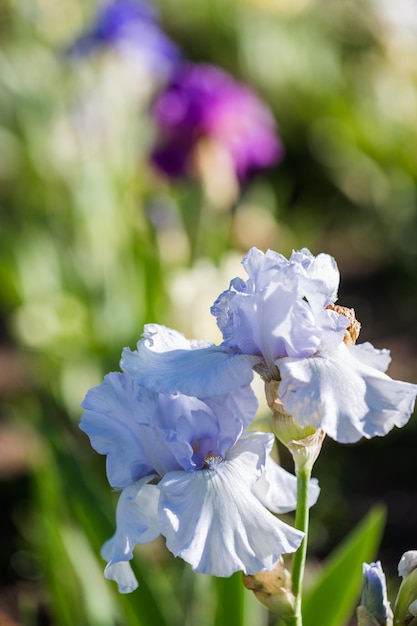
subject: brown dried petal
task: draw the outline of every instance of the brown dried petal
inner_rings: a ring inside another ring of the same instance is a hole
[[[329,304],[326,308],[334,311],[348,318],[350,322],[350,324],[345,331],[344,342],[348,347],[355,344],[360,332],[361,325],[359,321],[355,318],[355,312],[353,308],[349,308],[339,305]]]

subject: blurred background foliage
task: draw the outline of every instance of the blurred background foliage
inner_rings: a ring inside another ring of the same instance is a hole
[[[113,533],[116,496],[106,483],[104,459],[93,453],[77,425],[85,392],[118,366],[122,346],[134,347],[147,321],[175,326],[188,336],[220,340],[208,308],[234,275],[243,275],[238,263],[249,247],[271,248],[285,254],[307,245],[315,255],[323,250],[336,257],[342,276],[339,303],[354,307],[363,326],[361,339],[392,350],[391,376],[417,382],[416,333],[417,279],[417,5],[411,0],[221,0],[155,0],[162,28],[190,61],[216,64],[254,89],[273,111],[285,149],[285,158],[276,166],[261,170],[243,182],[233,200],[219,170],[211,181],[183,180],[172,183],[154,170],[148,159],[157,133],[149,111],[161,85],[152,73],[108,49],[74,62],[64,54],[66,47],[90,24],[97,5],[86,0],[3,0],[0,6],[0,397],[0,494],[4,514],[0,520],[0,624],[79,626],[268,624],[268,613],[242,588],[239,576],[223,582],[193,575],[189,567],[168,556],[161,541],[141,548],[135,566],[140,582],[140,591],[124,598],[103,577],[99,546]],[[376,501],[388,506],[387,526],[379,555],[390,578],[403,551],[416,547],[415,420],[408,426],[381,440],[343,447],[327,441],[315,470],[323,492],[312,512],[309,576],[313,577],[321,562]],[[284,466],[292,468],[284,450],[280,451]],[[239,603],[229,607],[229,598],[239,597]]]

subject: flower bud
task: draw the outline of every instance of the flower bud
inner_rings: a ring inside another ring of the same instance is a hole
[[[357,613],[359,626],[392,626],[392,611],[387,597],[386,582],[384,573],[380,561],[371,564],[363,563],[363,584],[362,589],[361,604],[358,608]]]
[[[284,619],[294,613],[294,597],[291,591],[291,581],[290,574],[286,568],[282,559],[280,559],[274,569],[270,571],[262,571],[254,575],[243,575],[243,582],[245,587],[253,591],[257,599],[271,611],[279,615]]]
[[[273,430],[278,439],[288,448],[294,459],[297,470],[311,470],[316,459],[321,449],[325,434],[323,430],[317,429],[310,425],[302,426],[296,422],[292,416],[285,412],[283,405],[277,393],[279,382],[272,380],[265,383],[265,392],[268,405],[273,413]]]
[[[409,574],[415,569],[417,568],[417,550],[411,550],[405,552],[402,556],[399,562],[398,567],[398,573],[403,579]]]
[[[360,605],[357,609],[358,626],[382,626],[385,624],[389,624],[391,626],[392,622],[382,622],[378,620],[375,616],[371,615],[368,611],[364,606]]]
[[[400,560],[398,567],[399,574],[403,579],[397,596],[394,614],[395,618],[395,625],[404,626],[417,626],[417,551],[413,550],[404,553]]]

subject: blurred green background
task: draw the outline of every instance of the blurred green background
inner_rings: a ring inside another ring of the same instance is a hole
[[[220,340],[208,307],[240,270],[240,260],[249,247],[271,248],[286,255],[305,245],[315,254],[324,251],[336,257],[342,277],[338,303],[354,308],[362,326],[361,339],[392,350],[391,376],[417,383],[417,6],[413,1],[343,0],[158,0],[162,26],[188,59],[217,64],[254,88],[273,110],[287,153],[282,163],[247,180],[233,207],[214,202],[194,181],[171,184],[157,175],[147,161],[155,134],[148,109],[158,87],[148,74],[134,81],[129,67],[111,51],[75,64],[68,63],[61,51],[89,22],[95,6],[85,0],[2,0],[0,7],[0,496],[3,513],[0,519],[0,624],[75,626],[206,626],[268,624],[268,614],[241,585],[239,575],[225,582],[194,575],[188,566],[170,557],[161,541],[138,548],[135,564],[140,590],[124,597],[102,575],[101,544],[113,533],[116,496],[106,483],[104,459],[93,452],[77,425],[85,392],[111,370],[117,370],[122,346],[134,347],[147,321],[170,325],[190,336]],[[416,424],[413,418],[407,427],[380,440],[343,447],[327,440],[314,472],[323,490],[313,511],[308,576],[312,578],[324,559],[376,501],[387,505],[387,525],[378,555],[395,589],[396,564],[404,551],[417,547]],[[286,451],[281,451],[283,465],[292,470]]]

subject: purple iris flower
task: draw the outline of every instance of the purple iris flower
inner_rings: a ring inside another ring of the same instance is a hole
[[[92,25],[76,39],[66,52],[71,56],[84,56],[106,47],[112,47],[122,54],[134,60],[136,59],[148,66],[150,70],[160,74],[165,74],[179,57],[178,47],[163,33],[159,26],[155,10],[142,0],[113,0],[99,10]]]
[[[208,139],[220,145],[227,152],[236,175],[241,181],[253,170],[273,165],[281,160],[284,150],[277,133],[273,116],[269,109],[248,86],[234,80],[228,73],[217,67],[206,64],[182,64],[174,74],[169,85],[158,97],[154,106],[153,113],[160,131],[160,140],[152,156],[153,161],[160,171],[172,177],[177,177],[193,173],[193,163],[196,148],[201,140]]]

